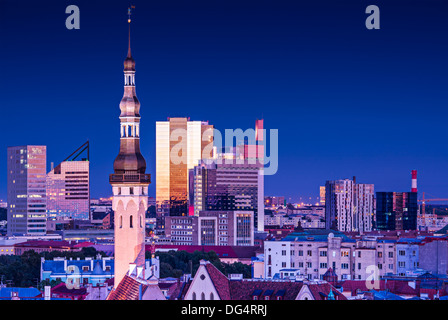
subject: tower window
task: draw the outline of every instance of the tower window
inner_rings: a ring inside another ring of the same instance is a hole
[[[130,228],[133,228],[133,217],[131,214],[130,219]]]
[[[122,228],[123,217],[121,215],[120,218],[120,228]]]

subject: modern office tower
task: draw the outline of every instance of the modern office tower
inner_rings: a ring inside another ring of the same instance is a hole
[[[202,162],[200,166],[195,167],[193,171],[193,189],[190,191],[194,200],[194,214],[197,215],[202,211],[253,211],[255,231],[259,224],[258,219],[264,219],[264,215],[258,215],[259,211],[259,193],[262,186],[260,171],[261,164],[257,163],[251,163],[247,160],[235,159],[229,160],[222,163],[208,163]],[[264,202],[261,210],[264,211]],[[264,229],[264,220],[261,224]]]
[[[320,203],[321,205],[325,205],[325,186],[320,186],[320,190],[319,188],[320,194]]]
[[[417,202],[417,192],[376,192],[376,228],[379,230],[417,230],[417,211],[418,207]]]
[[[80,220],[86,220],[90,219],[90,200],[89,177],[89,142],[86,142],[47,174],[47,214],[48,218],[59,219],[63,219],[70,218]],[[88,157],[75,160],[85,152]]]
[[[374,184],[354,184],[354,231],[365,232],[372,230],[372,223],[374,219],[375,209],[375,201]]]
[[[253,212],[249,211],[201,211],[198,216],[166,217],[166,233],[167,239],[170,239],[172,244],[179,245],[189,245],[234,246],[254,246],[254,233]]]
[[[355,180],[345,179],[341,180],[327,181],[325,187],[325,201],[326,229],[331,229],[346,232],[354,231],[359,232],[371,231],[372,227],[372,222],[374,211],[374,188],[373,184],[356,184]]]
[[[158,206],[167,208],[170,216],[181,216],[188,215],[189,211],[188,206],[189,179],[188,170],[193,168],[203,159],[209,159],[213,158],[213,126],[201,121],[190,121],[189,118],[170,118],[166,121],[160,121],[156,122],[156,201]]]
[[[135,85],[135,61],[131,56],[130,37],[129,33],[128,54],[124,62],[124,74],[125,78],[123,98],[120,103],[120,124],[121,128],[120,151],[114,162],[114,173],[109,176],[113,191],[112,207],[114,211],[114,246],[115,274],[114,289],[118,286],[132,264],[138,274],[144,277],[145,263],[145,214],[148,207],[148,187],[150,183],[150,175],[145,173],[146,169],[146,162],[140,151],[140,104],[136,96]],[[130,18],[129,21],[129,31],[130,33]]]
[[[46,146],[27,145],[27,146],[8,147],[7,152],[8,159],[7,164],[8,175],[7,173],[7,233],[9,236],[18,235],[46,235]]]

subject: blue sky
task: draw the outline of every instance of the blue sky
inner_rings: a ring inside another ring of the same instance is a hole
[[[137,95],[141,103],[141,149],[153,178],[150,194],[155,195],[155,122],[170,117],[187,116],[194,120],[207,120],[218,129],[253,128],[257,118],[264,118],[266,129],[279,129],[279,168],[277,174],[265,178],[265,195],[283,195],[294,201],[318,196],[318,189],[326,180],[356,177],[359,182],[374,183],[376,191],[409,191],[411,182],[410,170],[418,169],[418,189],[436,197],[448,197],[447,102],[448,4],[442,0],[375,1],[351,0],[342,1],[228,0],[179,0],[147,1],[132,1],[135,6],[132,24],[132,50],[136,63]],[[123,63],[127,50],[127,1],[21,1],[1,0],[0,5],[0,40],[2,132],[0,143],[0,199],[6,199],[6,146],[30,144],[47,144],[48,168],[53,161],[56,165],[89,138],[91,146],[91,193],[93,197],[110,196],[108,176],[113,170],[113,161],[119,149],[119,105],[123,92]],[[65,8],[72,3],[80,8],[80,30],[65,29]],[[367,30],[365,7],[374,3],[380,8],[381,30]]]

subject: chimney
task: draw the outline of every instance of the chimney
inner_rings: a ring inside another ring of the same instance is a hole
[[[137,278],[144,278],[143,276],[143,272],[144,268],[142,267],[137,267]]]
[[[411,173],[412,177],[411,192],[417,192],[417,170],[412,170]]]
[[[45,286],[44,289],[44,300],[51,300],[51,286]]]
[[[136,264],[134,263],[130,263],[129,266],[129,275],[130,277],[136,268]]]

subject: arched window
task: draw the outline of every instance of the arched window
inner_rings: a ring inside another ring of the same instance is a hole
[[[210,294],[210,300],[214,300],[214,295],[212,291]]]
[[[202,291],[201,296],[201,300],[205,300],[205,295]]]
[[[192,300],[196,300],[196,294],[194,291],[192,295]]]
[[[133,217],[131,214],[130,219],[130,228],[133,228]]]

